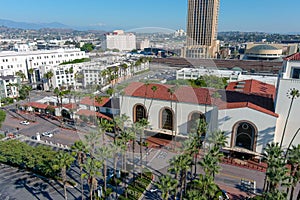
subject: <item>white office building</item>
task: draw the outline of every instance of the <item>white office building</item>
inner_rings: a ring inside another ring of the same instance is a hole
[[[111,50],[116,49],[120,51],[130,51],[134,49],[136,49],[136,36],[132,33],[123,33],[125,32],[121,30],[117,30],[112,33],[107,34],[106,37],[105,45],[104,45],[106,49],[110,49]]]
[[[86,58],[87,56],[84,51],[76,48],[70,49],[62,49],[52,50],[30,51],[17,52],[13,51],[4,51],[0,52],[0,76],[15,75],[16,72],[21,71],[25,74],[26,78],[30,76],[29,72],[31,68],[34,71],[38,70],[40,66],[48,65],[49,66],[53,66],[58,65],[64,62],[71,61],[77,59]],[[32,74],[32,76],[36,76],[36,74]]]

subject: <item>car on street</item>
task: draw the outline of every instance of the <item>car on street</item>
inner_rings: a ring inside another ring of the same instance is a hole
[[[27,121],[21,121],[20,124],[25,125],[29,125],[31,123]]]
[[[43,131],[42,136],[49,137],[49,138],[53,137],[53,134],[49,132],[44,132]]]

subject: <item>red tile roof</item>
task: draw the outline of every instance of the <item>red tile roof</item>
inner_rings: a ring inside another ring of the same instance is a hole
[[[102,107],[111,99],[107,97],[102,97],[102,101],[100,102],[98,102],[94,97],[94,101],[93,98],[89,97],[84,97],[80,102],[80,104],[89,105],[91,106]]]
[[[297,53],[290,55],[284,58],[284,60],[289,61],[300,61],[300,54],[298,51]]]
[[[177,88],[173,90],[175,91],[172,96],[169,91],[173,86],[174,85],[152,84],[152,83],[148,85],[145,84],[140,82],[133,82],[126,88],[125,89],[125,95],[130,96],[154,99],[164,100],[171,101],[169,100],[188,103],[201,104],[211,104],[210,96],[210,92],[209,89],[205,88],[194,88],[187,86],[180,86]],[[157,89],[154,93],[151,88],[154,86],[158,87],[157,88]]]
[[[111,120],[111,118],[101,113],[89,110],[83,109],[80,110],[75,114],[80,115],[90,116],[95,115],[100,118],[105,118],[103,119]]]
[[[51,105],[49,105],[36,102],[30,102],[26,104],[25,105],[35,108],[41,109],[45,109],[49,106]]]
[[[67,104],[63,104],[63,107],[69,109],[76,109],[77,107],[78,106],[74,103],[71,103]]]
[[[232,82],[230,83],[229,84],[226,89],[228,91],[237,91],[242,92],[248,94],[255,94],[268,97],[270,98],[274,98],[275,97],[276,89],[274,85],[271,85],[260,81],[254,80],[245,80],[243,81]]]
[[[173,87],[171,85],[155,84],[149,84],[147,87],[145,83],[137,82],[131,83],[125,90],[125,95],[130,96],[144,98],[150,98],[169,101],[171,100],[181,102],[197,104],[202,104],[215,105],[219,107],[219,109],[225,109],[242,108],[246,107],[268,114],[277,117],[279,116],[274,112],[274,105],[273,98],[268,94],[272,92],[272,87],[267,87],[267,90],[261,90],[258,83],[255,87],[256,81],[252,82],[255,83],[253,87],[249,87],[249,92],[247,93],[228,90],[218,90],[203,88],[194,88],[187,86],[180,86],[176,89],[172,98],[167,90]],[[217,92],[220,94],[220,98],[214,98],[213,94]],[[150,89],[154,86],[158,87],[155,93]]]

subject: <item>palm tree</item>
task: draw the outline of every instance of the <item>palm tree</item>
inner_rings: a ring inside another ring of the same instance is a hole
[[[156,185],[158,189],[162,192],[162,199],[167,200],[169,199],[170,192],[172,192],[177,188],[178,182],[175,178],[174,180],[170,175],[164,175],[159,178],[159,182]]]
[[[180,174],[181,175],[180,178],[179,183],[181,184],[180,191],[180,198],[181,200],[183,196],[183,190],[186,186],[187,180],[187,173],[190,168],[192,159],[190,155],[183,153],[185,154],[178,155],[173,158],[170,162],[171,168],[169,168],[169,170],[175,172],[175,180],[176,178],[176,181]],[[177,194],[177,190],[175,195],[176,196]]]
[[[128,146],[127,144],[130,140],[134,140],[135,134],[133,131],[134,130],[130,128],[128,129],[127,129],[121,132],[121,134],[119,136],[120,139],[123,144],[124,148],[125,146],[124,157],[123,168],[124,172],[127,172],[127,150]],[[127,182],[124,176],[125,188],[127,187]],[[125,190],[125,196],[127,199],[127,190]]]
[[[67,200],[67,193],[66,189],[67,177],[67,173],[68,167],[69,169],[71,165],[74,161],[75,160],[73,156],[70,155],[70,153],[66,153],[66,152],[61,151],[57,154],[56,158],[55,163],[53,166],[53,168],[57,170],[59,169],[60,171],[63,184],[64,190],[64,196],[66,200]]]
[[[211,132],[208,137],[207,140],[210,145],[216,146],[220,149],[219,150],[226,145],[227,141],[227,137],[225,136],[224,132],[223,132],[219,130],[217,131]]]
[[[26,75],[20,70],[21,71],[17,71],[15,74],[15,75],[20,77],[23,83],[26,78]]]
[[[47,84],[49,88],[49,80],[51,82],[50,87],[51,89],[53,87],[52,82],[51,80],[54,75],[52,71],[48,71],[48,72],[44,74],[44,78],[48,79],[47,80]]]
[[[34,69],[32,68],[31,67],[28,71],[30,78],[30,83],[32,84],[33,83],[33,79]]]
[[[213,199],[215,196],[218,190],[218,186],[215,183],[212,176],[210,176],[199,174],[199,178],[192,181],[193,190],[194,189],[195,189],[202,192],[201,193],[197,193],[201,196],[199,197],[203,197],[203,199]]]
[[[71,147],[73,156],[76,156],[78,165],[80,169],[81,183],[81,192],[82,198],[81,198],[82,200],[84,196],[83,191],[84,191],[83,186],[83,179],[81,175],[82,175],[83,167],[84,162],[86,158],[86,155],[88,152],[86,145],[80,140],[81,141],[75,141],[75,142]]]
[[[158,88],[157,86],[153,85],[151,88],[152,92],[152,96],[151,101],[149,105],[148,111],[146,116],[147,120],[149,120],[150,110],[153,103],[154,97],[156,92]]]
[[[125,115],[127,114],[121,114],[123,115],[114,117],[115,132],[114,137],[114,144],[116,141],[115,142],[116,138],[116,136],[117,138],[120,133],[121,132],[125,130],[125,125],[128,121],[129,123],[129,116]]]
[[[93,200],[93,192],[97,187],[97,177],[101,176],[101,172],[99,170],[101,167],[102,163],[94,158],[88,157],[85,163],[83,165],[83,169],[86,171],[82,175],[83,178],[87,178],[88,185],[90,190],[89,194],[90,198],[90,200]]]
[[[101,118],[101,119],[98,120],[98,130],[99,132],[102,136],[103,143],[105,143],[105,135],[107,131],[109,132],[113,131],[113,125],[114,127],[113,122],[112,124],[109,120]]]
[[[291,150],[289,150],[288,155],[288,161],[291,165],[291,168],[289,180],[289,185],[291,185],[290,200],[293,200],[293,196],[294,190],[296,186],[300,179],[300,144],[297,145],[299,146],[293,146]],[[287,196],[289,193],[289,187],[287,190]]]
[[[287,125],[289,118],[291,110],[294,100],[300,96],[299,90],[295,88],[292,88],[287,94],[288,98],[291,98],[291,100],[288,112],[285,123],[281,139],[280,146],[281,148],[283,143],[285,133],[287,126]]]
[[[110,158],[112,155],[112,153],[111,148],[110,148],[106,146],[101,146],[100,148],[96,149],[95,157],[100,160],[101,164],[102,162],[103,170],[104,187],[104,195],[105,195],[107,188],[107,163],[106,159]]]
[[[265,154],[267,161],[268,166],[266,174],[267,180],[267,187],[266,192],[269,192],[274,193],[276,189],[278,189],[280,183],[284,185],[286,182],[288,178],[287,173],[288,175],[288,170],[286,167],[285,160],[282,158],[283,152],[281,148],[278,144],[279,143],[270,143],[272,144],[267,144],[267,146],[265,149]]]
[[[220,158],[222,154],[220,154],[218,149],[214,148],[210,150],[208,154],[206,154],[200,162],[199,164],[201,165],[204,171],[207,176],[212,176],[214,181],[215,175],[215,174],[219,173],[220,169],[219,162],[219,158]],[[217,152],[218,152],[218,157],[214,157]]]
[[[95,131],[93,131],[88,134],[84,136],[84,141],[83,141],[88,151],[88,152],[93,159],[95,156],[96,146],[99,145],[100,142],[99,139],[101,135],[97,132]]]

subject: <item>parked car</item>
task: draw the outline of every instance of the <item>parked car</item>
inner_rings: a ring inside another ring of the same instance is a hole
[[[49,138],[53,137],[53,134],[49,132],[46,132],[42,133],[42,136],[49,137]]]
[[[31,124],[27,121],[21,121],[20,124],[24,125],[28,125]]]

